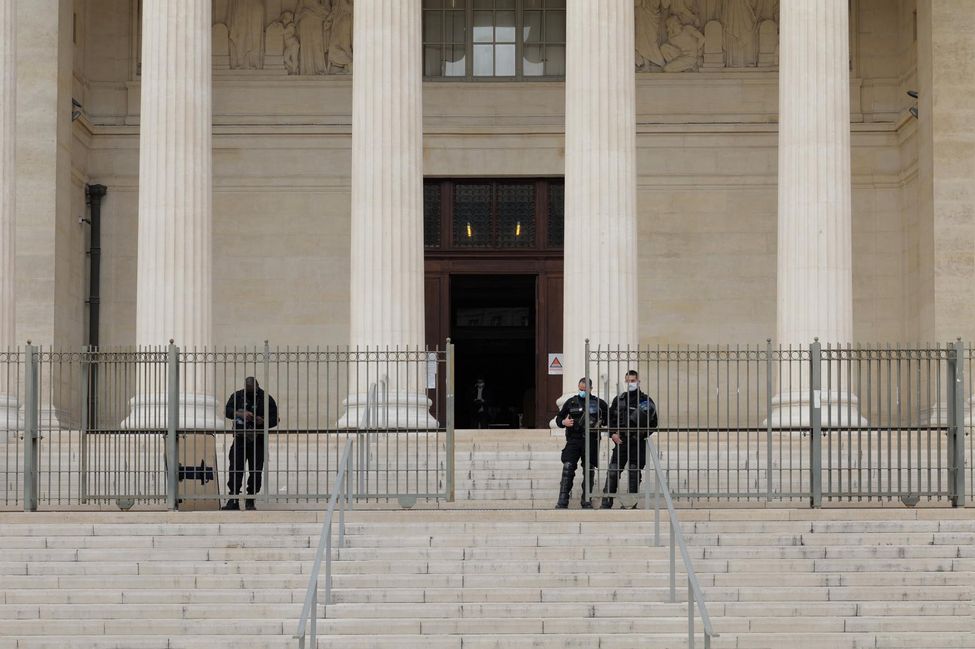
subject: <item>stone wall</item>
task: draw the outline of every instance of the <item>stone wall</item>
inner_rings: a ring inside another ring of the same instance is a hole
[[[775,331],[776,130],[777,71],[756,66],[666,74],[640,73],[637,78],[638,222],[640,241],[640,335],[643,342],[762,342]],[[338,344],[347,341],[349,313],[349,205],[351,77],[343,74],[289,75],[282,69],[232,69],[214,68],[214,249],[215,339],[224,343]],[[860,0],[855,3],[852,94],[854,295],[855,335],[862,340],[901,340],[919,336],[915,302],[922,289],[915,281],[919,230],[914,193],[915,134],[903,92],[912,68],[913,0]],[[85,176],[110,188],[103,209],[102,344],[132,344],[134,337],[138,148],[137,3],[91,0],[85,3],[86,25],[83,65],[75,85],[82,94],[92,134],[73,156],[85,158]],[[430,176],[562,175],[564,85],[551,82],[426,82],[424,87],[425,173]]]

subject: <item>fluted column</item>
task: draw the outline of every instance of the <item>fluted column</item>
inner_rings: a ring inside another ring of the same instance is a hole
[[[777,287],[777,343],[805,348],[817,338],[825,344],[849,344],[853,338],[849,48],[849,0],[783,0],[780,6],[779,141]],[[777,426],[804,425],[808,422],[808,384],[804,375],[779,376],[781,391],[774,401],[773,422]],[[847,422],[847,395],[836,393],[823,383],[823,424]],[[854,422],[860,419],[854,408],[851,413]]]
[[[16,21],[15,0],[0,0],[0,354],[13,349],[16,343],[15,330],[15,121],[16,94]],[[6,431],[19,428],[16,378],[0,368],[0,440],[4,437]]]
[[[575,392],[579,377],[584,374],[584,345],[587,337],[594,346],[634,345],[638,342],[637,321],[636,188],[635,147],[634,4],[631,0],[569,0],[567,7],[567,38],[565,96],[565,303],[564,346],[565,358],[564,392]]]
[[[425,344],[424,323],[422,203],[422,117],[421,0],[358,0],[354,3],[353,40],[356,50],[353,79],[351,221],[351,344],[362,349],[419,349]],[[351,387],[361,392],[350,397],[343,425],[356,426],[363,421],[365,400],[371,383],[377,383],[382,406],[377,409],[381,426],[423,428],[436,424],[430,417],[425,381],[417,375],[415,363],[412,372],[389,371],[390,377],[382,373],[359,378]]]
[[[139,213],[136,328],[137,344],[145,347],[166,345],[171,338],[183,349],[211,345],[212,266],[211,201],[212,168],[211,91],[211,2],[207,0],[143,0],[143,19],[140,122]],[[181,377],[180,410],[187,426],[214,426],[214,401],[200,378],[191,373]],[[137,425],[164,420],[166,398],[162,385],[151,385],[149,391],[133,399],[133,411],[127,423]]]

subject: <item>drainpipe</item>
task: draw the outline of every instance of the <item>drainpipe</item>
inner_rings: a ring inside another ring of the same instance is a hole
[[[88,328],[86,345],[88,349],[98,348],[99,342],[100,291],[100,243],[101,201],[108,191],[104,184],[86,185],[86,202],[89,208],[89,244],[87,253],[89,264],[88,296],[86,301],[88,308]],[[97,421],[97,364],[89,364],[87,396],[88,400],[87,416],[88,421],[84,423],[87,429],[94,427]]]
[[[97,347],[99,343],[100,268],[100,223],[101,201],[108,191],[104,185],[96,184],[94,185],[86,185],[86,195],[87,203],[90,209],[90,224],[88,256],[89,260],[89,275],[87,304],[89,309],[89,320],[87,346]]]

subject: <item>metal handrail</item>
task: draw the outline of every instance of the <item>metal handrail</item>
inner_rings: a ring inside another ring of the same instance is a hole
[[[310,618],[311,647],[317,647],[317,630],[318,582],[323,556],[325,560],[325,587],[324,602],[326,606],[331,603],[332,577],[332,523],[336,507],[339,511],[339,522],[338,541],[339,547],[343,547],[345,532],[345,511],[349,503],[348,477],[350,470],[352,443],[353,439],[349,438],[344,446],[322,529],[297,630],[294,636],[298,641],[298,649],[305,649],[306,629]]]
[[[675,550],[679,549],[688,579],[688,649],[694,649],[694,608],[696,602],[704,628],[704,649],[710,649],[710,639],[719,636],[713,629],[705,600],[694,570],[679,523],[670,491],[664,478],[656,448],[651,438],[647,437],[647,453],[651,458],[655,476],[653,481],[654,537],[655,546],[660,547],[660,519],[659,494],[662,493],[669,517],[670,527],[670,602],[676,602],[676,561]],[[646,493],[649,501],[650,495],[649,489]]]

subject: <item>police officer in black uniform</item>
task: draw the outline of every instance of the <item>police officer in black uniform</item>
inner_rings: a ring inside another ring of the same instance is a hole
[[[586,451],[586,415],[590,423],[588,485],[591,492],[598,463],[599,425],[606,423],[607,409],[606,402],[590,394],[591,382],[582,377],[578,385],[578,393],[569,398],[563,405],[556,419],[556,424],[561,428],[565,428],[566,444],[561,454],[562,468],[559,497],[556,508],[563,509],[567,508],[577,465],[581,462],[585,471]],[[591,502],[586,499],[586,489],[583,485],[580,504],[584,508],[592,508]],[[588,413],[586,413],[587,405],[588,394]]]
[[[272,396],[267,396],[269,412],[265,413],[265,392],[254,377],[246,377],[245,387],[231,395],[225,407],[225,418],[233,420],[235,433],[234,440],[229,452],[228,485],[228,493],[231,497],[221,509],[226,510],[239,510],[238,496],[241,490],[245,468],[245,462],[249,464],[249,474],[246,487],[248,496],[253,496],[260,492],[265,459],[264,450],[264,428],[275,428],[278,424],[277,404]],[[247,510],[257,509],[254,498],[247,498],[245,504]]]
[[[637,370],[629,370],[625,376],[626,390],[613,399],[609,412],[609,426],[611,433],[611,438],[615,445],[608,470],[604,493],[609,494],[617,492],[620,473],[625,465],[628,469],[628,481],[629,493],[638,493],[643,470],[646,465],[647,438],[657,426],[658,422],[656,407],[652,399],[640,389],[639,376]],[[601,509],[612,509],[614,498],[604,497],[601,504]]]

